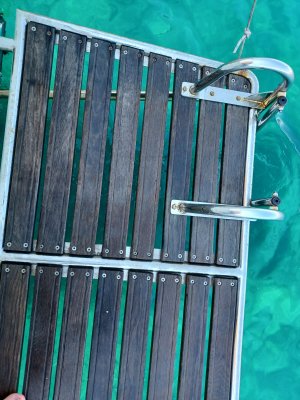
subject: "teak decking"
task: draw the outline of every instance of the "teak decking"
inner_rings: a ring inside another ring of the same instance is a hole
[[[119,328],[123,325],[117,399],[143,399],[145,371],[149,369],[148,400],[173,400],[174,365],[178,343],[179,311],[183,306],[178,395],[178,399],[200,399],[203,389],[207,400],[236,400],[232,396],[233,359],[237,350],[235,340],[240,281],[238,273],[241,263],[241,236],[242,222],[177,216],[170,213],[171,199],[180,199],[242,205],[244,201],[249,112],[248,108],[203,101],[198,108],[196,100],[181,96],[181,85],[185,80],[191,82],[212,71],[211,67],[153,52],[147,55],[143,49],[61,29],[32,21],[27,24],[24,59],[3,245],[9,260],[2,262],[0,288],[0,398],[17,389],[30,275],[34,272],[34,291],[23,393],[28,400],[48,400],[62,279],[67,279],[55,384],[54,399],[79,400],[93,278],[98,280],[86,398],[92,400],[111,399],[116,357],[116,347]],[[70,244],[66,245],[65,240],[82,78],[87,42],[90,49],[79,167]],[[111,94],[116,61],[119,65],[107,201],[106,208],[99,207],[103,188]],[[136,193],[132,192],[134,176],[142,78],[146,72],[147,81],[137,176]],[[53,101],[47,151],[43,153],[48,99],[55,46],[58,47]],[[217,85],[247,92],[251,92],[251,82],[243,76],[230,75],[227,80],[218,81]],[[154,249],[161,193],[165,193],[162,250]],[[103,246],[96,243],[99,216],[105,215]],[[167,180],[161,179],[164,149],[168,150]],[[126,278],[127,282],[126,301],[124,315],[119,312]],[[146,366],[146,350],[150,334],[152,338],[151,357]],[[168,107],[172,103],[169,140],[166,130]],[[149,326],[153,295],[155,299],[153,327]],[[43,183],[40,178],[43,161],[46,165]],[[170,79],[174,79],[172,96],[169,96]],[[128,250],[128,233],[131,228],[132,239]],[[40,211],[37,204],[39,192],[42,198]],[[34,228],[38,222],[38,236],[34,239]],[[204,355],[209,331],[207,360]],[[129,224],[131,212],[134,216],[133,228]],[[29,261],[36,255],[38,262]]]

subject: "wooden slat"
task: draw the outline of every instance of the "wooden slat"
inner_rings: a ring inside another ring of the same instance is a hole
[[[64,247],[64,241],[68,204],[70,189],[73,158],[78,113],[84,56],[86,44],[86,37],[61,30],[59,41],[59,46],[57,63],[53,105],[47,154],[47,161],[42,204],[39,228],[37,248],[38,252],[53,254],[62,254]]]
[[[78,255],[93,255],[95,251],[95,246],[99,212],[101,190],[108,122],[113,65],[114,64],[115,44],[92,38],[89,67],[82,140],[80,161],[74,217],[70,253]]]
[[[186,217],[171,215],[170,210],[171,200],[175,199],[180,200],[188,200],[190,181],[190,175],[192,152],[192,143],[195,121],[196,100],[181,96],[181,87],[183,81],[193,82],[197,80],[199,67],[197,65],[188,62],[177,60],[175,70],[174,96],[173,98],[172,121],[169,156],[167,186],[165,210],[162,261],[177,262],[183,262],[184,256],[186,233]]]
[[[35,287],[35,291],[31,321],[30,337],[27,356],[27,362],[25,374],[24,395],[29,399],[48,399],[50,384],[51,371],[53,354],[57,313],[59,298],[61,275],[62,270],[61,266],[56,266],[42,265],[37,267]]]
[[[30,252],[32,247],[33,233],[42,154],[48,97],[55,37],[55,29],[41,24],[29,22],[27,28],[24,61],[18,117],[12,173],[5,232],[4,250]]]
[[[218,199],[217,188],[218,182],[219,158],[221,134],[222,114],[222,104],[208,101],[201,101],[201,106],[199,119],[196,158],[194,188],[193,201],[199,201],[216,203]],[[192,218],[191,224],[191,241],[189,257],[189,261],[193,263],[198,263],[213,264],[215,260],[214,239],[214,233],[215,220],[210,218]],[[205,67],[202,74],[205,76],[214,70],[211,68]],[[221,78],[214,86],[220,87],[224,86],[225,80]]]
[[[134,228],[131,257],[136,259],[151,260],[153,257],[159,196],[162,160],[166,122],[166,115],[168,100],[170,74],[171,70],[171,59],[166,57],[155,54],[150,54],[149,61],[149,66],[143,127],[139,174],[136,203]]]
[[[17,391],[20,361],[23,337],[24,324],[25,322],[28,285],[30,273],[30,265],[3,263],[1,267],[0,294],[0,399],[4,398],[10,394]]]
[[[170,274],[158,274],[157,292],[153,338],[152,346],[151,363],[149,385],[148,400],[155,400],[157,399],[172,400],[172,391],[175,353],[178,323],[178,317],[180,297],[181,287],[181,276]]]
[[[54,400],[78,400],[80,397],[81,382],[87,323],[88,319],[93,270],[92,268],[81,268],[75,267],[69,269],[65,298],[63,318],[59,352],[58,364],[57,368]]]
[[[224,140],[224,147],[222,165],[222,172],[220,190],[220,202],[225,204],[242,205],[243,201],[244,184],[248,129],[249,109],[243,107],[228,105],[226,113],[226,122]],[[224,220],[219,220],[217,251],[217,264],[236,267],[239,263],[240,251],[240,240],[242,223],[240,221]],[[234,75],[229,75],[229,89],[250,92],[250,83],[246,78]]]
[[[230,400],[232,368],[233,347],[236,316],[238,283],[236,279],[220,278],[214,279],[214,289],[212,313],[212,318],[211,333],[209,349],[209,357],[207,371],[207,379],[206,400],[215,400],[219,399],[226,400]]]
[[[105,233],[102,257],[125,258],[127,235],[129,218],[132,183],[134,164],[140,97],[141,81],[143,66],[143,52],[133,48],[122,46],[121,50],[119,75],[117,101],[116,106],[113,143],[111,165],[109,190],[105,229]]]
[[[88,383],[87,399],[100,400],[107,400],[111,399],[115,360],[116,348],[116,344],[118,329],[120,306],[122,289],[122,283],[123,275],[121,271],[105,270],[100,269],[98,288],[94,321]]]
[[[138,400],[142,398],[143,391],[146,348],[147,343],[149,314],[151,301],[152,283],[152,274],[144,272],[130,272],[128,278],[128,287],[123,335],[121,363],[119,379],[118,394],[118,399]]]
[[[184,317],[181,362],[179,392],[178,400],[193,399],[200,399],[201,397],[203,374],[204,350],[205,344],[207,314],[207,310],[209,291],[209,278],[205,277],[189,275],[187,276],[186,297]]]

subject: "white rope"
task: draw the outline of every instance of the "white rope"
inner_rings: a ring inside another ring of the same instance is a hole
[[[255,8],[256,6],[257,0],[254,0],[250,14],[246,28],[244,29],[244,33],[240,39],[239,40],[233,51],[234,54],[237,53],[237,52],[240,47],[239,58],[241,58],[245,44],[246,40],[250,38],[251,34],[250,27],[253,17]]]

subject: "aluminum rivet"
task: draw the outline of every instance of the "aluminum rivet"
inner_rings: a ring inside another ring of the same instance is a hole
[[[22,274],[25,274],[26,273],[26,269],[24,267],[21,271]]]
[[[233,263],[236,263],[238,261],[235,259],[233,259]]]
[[[12,243],[11,242],[7,242],[7,247],[11,247],[12,245]]]
[[[53,35],[52,34],[51,31],[48,31],[47,34],[49,36]]]
[[[76,246],[72,246],[72,251],[76,251],[77,249],[77,247]]]
[[[100,45],[97,43],[95,43],[94,46],[97,47]]]
[[[59,250],[60,248],[59,244],[58,246],[57,244],[55,247],[55,250]]]
[[[151,279],[151,277],[149,276],[147,276],[147,280],[150,281]]]
[[[85,250],[88,252],[91,252],[92,248],[91,250],[91,247],[89,247]]]
[[[235,78],[232,78],[231,81],[233,83],[235,83],[236,79],[235,81]]]
[[[57,276],[59,275],[59,271],[55,271],[54,275]]]
[[[89,277],[90,275],[89,271],[88,273],[87,271],[85,274],[86,277]]]
[[[74,276],[76,274],[73,272],[74,271],[70,272],[70,276]]]
[[[123,255],[121,254],[123,254],[123,250],[119,250],[119,254]]]
[[[147,255],[149,257],[151,257],[151,252],[148,252]]]
[[[198,257],[196,255],[192,255],[192,259],[196,259]]]
[[[182,259],[182,254],[178,254],[178,258],[181,259]]]
[[[106,278],[106,273],[103,273],[102,276],[104,278]]]
[[[205,72],[206,75],[210,75],[210,72],[208,71]]]
[[[44,272],[43,269],[39,269],[39,273],[42,274]]]
[[[28,243],[24,243],[23,246],[24,248],[28,248]]]
[[[8,268],[5,268],[5,272],[7,273],[10,272],[10,268],[6,267]]]
[[[215,93],[212,91],[210,92],[210,96],[214,96]]]
[[[127,50],[124,50],[123,53],[124,54],[126,55],[128,52]]]
[[[41,248],[39,249],[41,249],[45,248],[44,247],[43,243],[42,245],[41,243],[39,247]]]
[[[195,66],[191,68],[193,69],[191,70],[196,71],[196,67]]]
[[[36,27],[34,25],[31,29],[32,31],[36,31]]]
[[[221,286],[221,284],[222,284],[220,280],[219,282],[218,280],[217,285]]]
[[[208,284],[208,282],[206,281],[204,281],[204,286],[207,286]]]
[[[210,258],[211,257],[207,256],[204,258],[208,261]]]
[[[132,279],[137,279],[137,275],[133,274],[135,275],[132,275]]]
[[[117,280],[120,280],[121,279],[121,275],[117,275]]]
[[[222,257],[220,259],[219,257],[219,262],[223,262],[224,261]]]
[[[163,276],[161,279],[162,282],[165,282],[165,278]]]
[[[138,254],[137,251],[133,251],[133,255],[136,256]]]
[[[109,249],[105,249],[104,251],[107,255],[109,253]]]
[[[63,40],[67,40],[67,36],[63,36]]]
[[[169,256],[168,253],[165,253],[164,256],[166,258]]]
[[[231,282],[231,286],[234,287],[235,285],[235,283],[233,282]]]
[[[189,282],[192,284],[196,283],[195,282],[193,279]]]
[[[183,64],[179,64],[179,68],[182,69],[183,68]]]
[[[184,92],[187,91],[187,87],[185,86],[184,85],[182,89]],[[173,209],[174,205],[176,209],[177,207],[174,203],[172,207]]]
[[[179,279],[177,278],[175,278],[175,283],[179,283]]]

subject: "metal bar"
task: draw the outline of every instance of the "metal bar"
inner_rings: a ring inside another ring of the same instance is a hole
[[[4,51],[14,51],[14,50],[16,46],[16,41],[13,39],[8,38],[4,37],[0,37],[0,49]]]
[[[283,219],[283,214],[277,210],[243,206],[232,205],[200,202],[176,200],[172,200],[170,210],[171,214],[186,216],[210,218],[233,220],[247,220],[251,221],[262,220],[279,220]]]

